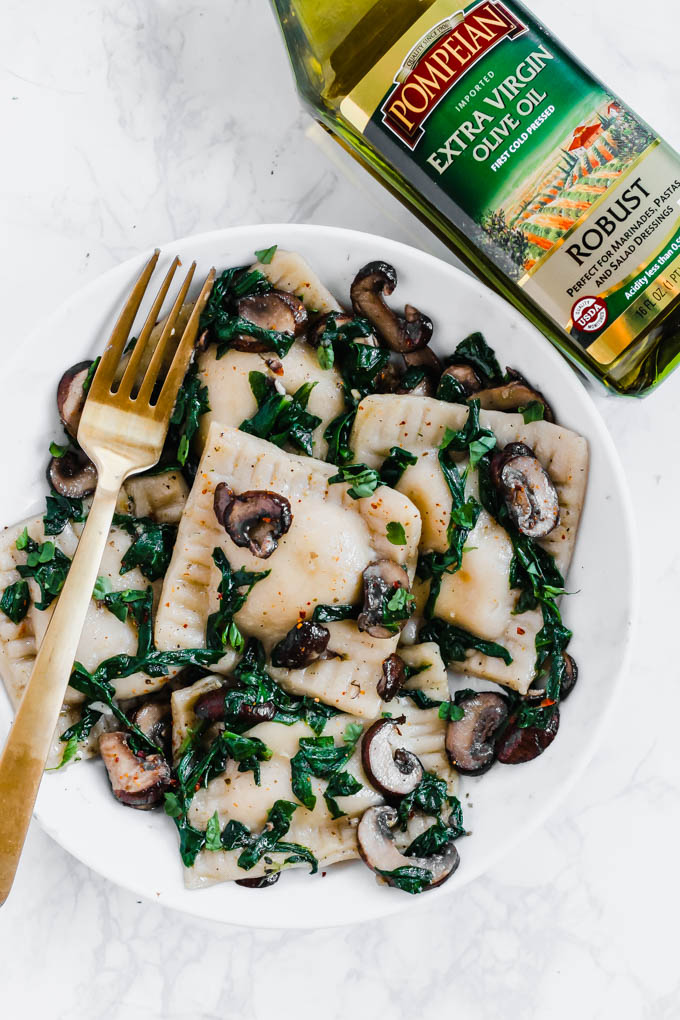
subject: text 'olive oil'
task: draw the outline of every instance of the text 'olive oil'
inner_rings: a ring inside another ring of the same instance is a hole
[[[680,157],[550,35],[522,4],[511,0],[398,0],[273,0],[303,99],[315,115],[351,152],[425,220],[478,275],[511,301],[566,355],[619,394],[642,395],[656,386],[680,361]]]

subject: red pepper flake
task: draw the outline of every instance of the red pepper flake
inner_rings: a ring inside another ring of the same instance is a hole
[[[554,699],[544,698],[540,703],[540,708],[549,707],[555,704],[555,700]]]
[[[526,631],[522,628],[518,626],[517,629],[517,633],[520,635],[525,635]]]

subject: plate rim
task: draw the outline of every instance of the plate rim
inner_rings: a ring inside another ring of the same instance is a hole
[[[437,256],[401,241],[370,232],[330,225],[274,222],[249,224],[206,231],[169,241],[159,246],[161,257],[180,249],[190,251],[192,245],[219,245],[221,239],[234,246],[258,233],[298,234],[321,240],[330,236],[350,242],[354,239],[388,245],[392,251],[403,252],[406,259],[416,259],[444,268],[467,285],[481,292],[491,303],[503,308],[510,319],[522,324],[538,343],[543,342],[544,352],[555,368],[558,378],[567,378],[581,399],[589,405],[598,434],[597,439],[610,464],[620,499],[621,525],[625,535],[630,584],[628,595],[629,609],[623,651],[604,711],[596,717],[579,753],[575,766],[561,782],[554,796],[518,825],[512,834],[478,862],[471,860],[455,886],[448,894],[446,885],[437,891],[437,899],[461,889],[495,866],[508,853],[531,836],[561,805],[580,779],[593,758],[611,718],[615,700],[619,696],[623,677],[628,673],[639,615],[640,577],[639,547],[631,496],[622,463],[606,422],[574,367],[529,320],[503,298],[488,288],[482,280]],[[349,927],[365,921],[381,919],[435,903],[435,897],[384,897],[384,907],[362,912],[359,903],[355,918],[348,920],[331,918],[323,923],[296,917],[294,924],[284,925],[262,921],[248,925],[193,909],[191,900],[187,904],[172,902],[130,879],[119,877],[108,865],[107,858],[99,859],[83,851],[81,845],[56,832],[41,815],[39,801],[33,817],[48,836],[81,863],[113,884],[129,891],[149,902],[201,920],[244,930],[304,930]],[[10,374],[24,347],[49,333],[51,325],[63,318],[71,308],[89,300],[101,289],[105,293],[115,287],[117,277],[129,279],[156,248],[150,247],[104,271],[77,289],[31,329],[5,366],[5,373]],[[189,892],[199,906],[198,894],[209,892],[209,888]],[[180,892],[188,892],[180,882]],[[10,702],[3,688],[6,705]]]

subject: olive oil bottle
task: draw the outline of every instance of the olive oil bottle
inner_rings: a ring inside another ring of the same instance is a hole
[[[617,393],[640,396],[652,390],[680,362],[680,157],[577,60],[516,0],[273,0],[301,96],[313,115],[366,167],[411,207],[479,276],[519,308],[565,355]]]

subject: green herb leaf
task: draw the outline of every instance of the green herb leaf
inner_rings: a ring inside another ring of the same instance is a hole
[[[51,456],[58,459],[64,456],[65,453],[68,452],[69,446],[67,445],[63,446],[58,444],[55,442],[51,442],[49,446],[49,451]]]
[[[327,605],[321,604],[316,606],[312,615],[312,620],[317,623],[327,623],[350,619],[357,619],[360,612],[360,607],[347,604]]]
[[[436,394],[436,398],[448,402],[461,404],[466,402],[467,396],[465,389],[460,381],[451,375],[446,374],[442,374],[438,386]]]
[[[432,619],[422,627],[419,636],[420,642],[433,641],[439,645],[442,657],[447,665],[453,662],[464,661],[466,657],[466,651],[472,649],[489,656],[501,658],[508,666],[513,661],[509,652],[500,644],[482,639],[461,628],[440,619]]]
[[[264,345],[266,350],[274,351],[281,359],[289,352],[295,338],[292,332],[267,329],[252,322],[244,317],[237,315],[214,326],[214,331],[218,344],[216,356],[220,359],[231,347],[232,341],[238,336],[249,336],[259,341]]]
[[[163,461],[170,466],[175,463],[184,469],[187,465],[192,442],[199,428],[201,416],[210,411],[208,388],[201,383],[197,363],[194,362],[189,368],[178,393],[170,420],[168,435],[164,448]],[[188,473],[191,478],[195,473],[194,464]]]
[[[451,701],[443,702],[439,705],[438,715],[440,719],[448,721],[460,721],[464,716],[464,712],[463,708]]]
[[[389,880],[390,884],[410,894],[420,894],[431,882],[433,877],[433,873],[427,869],[413,866],[402,866],[390,871],[376,869],[378,874]]]
[[[302,738],[299,742],[299,750],[291,761],[291,776],[293,793],[309,810],[313,810],[316,803],[316,797],[312,790],[310,777],[329,778],[331,774],[340,771],[352,755],[363,730],[362,724],[350,724],[345,731],[345,744],[337,747],[331,737]]]
[[[313,455],[313,432],[321,423],[323,419],[306,411],[310,395],[317,382],[305,383],[292,395],[279,393],[268,378],[263,373],[252,371],[249,375],[250,386],[258,404],[258,410],[252,418],[244,420],[239,427],[241,431],[266,439],[278,446],[282,446],[287,442],[299,451],[309,456]]]
[[[456,825],[448,825],[440,818],[435,823],[414,839],[404,852],[405,857],[426,857],[440,853],[454,840],[466,833]]]
[[[399,522],[391,521],[387,523],[386,532],[387,538],[389,542],[395,545],[403,546],[407,544],[407,541],[404,526]]]
[[[41,595],[41,601],[36,603],[36,609],[45,610],[59,593],[65,582],[71,562],[50,540],[40,545],[28,537],[26,528],[16,543],[18,549],[25,549],[28,553],[26,564],[19,564],[16,569],[23,579],[33,578],[39,586]]]
[[[363,784],[347,771],[335,772],[330,776],[327,787],[323,794],[325,801],[333,819],[336,819],[347,814],[339,808],[336,799],[339,796],[349,796],[354,794],[363,788]]]
[[[473,367],[484,379],[488,385],[502,382],[503,374],[494,352],[488,345],[480,332],[475,332],[459,343],[456,348],[451,362],[463,361]]]
[[[225,649],[232,646],[236,651],[243,651],[245,642],[232,617],[243,607],[254,585],[269,575],[270,571],[252,572],[241,569],[234,571],[222,550],[216,546],[211,557],[223,576],[217,590],[220,598],[219,610],[208,617],[206,629],[206,646],[211,649]]]
[[[264,265],[270,264],[279,245],[275,244],[270,247],[265,249],[257,250],[254,253],[257,260]]]
[[[98,356],[92,363],[89,368],[82,387],[84,393],[88,393],[92,383],[95,374],[101,360],[101,357]]]
[[[171,558],[177,530],[175,525],[155,522],[149,518],[137,518],[130,515],[115,513],[113,519],[113,524],[128,533],[134,540],[122,558],[120,572],[123,575],[138,565],[141,572],[149,581],[155,581],[166,573]]]
[[[223,849],[221,839],[221,831],[217,810],[209,820],[206,828],[205,837],[205,849],[209,851],[219,851]]]
[[[402,448],[395,446],[391,448],[389,456],[384,460],[380,470],[380,475],[382,483],[395,488],[406,468],[411,465],[415,465],[418,460],[417,456]]]
[[[524,406],[517,409],[523,415],[524,423],[527,424],[536,421],[541,421],[544,419],[545,405],[540,401],[535,400]]]
[[[113,590],[111,580],[106,576],[98,576],[95,583],[92,596],[95,600],[99,601],[103,600],[104,596],[112,592]]]
[[[448,802],[446,782],[434,773],[426,772],[416,789],[402,798],[398,806],[398,818],[401,828],[405,831],[409,818],[414,812],[419,811],[430,816],[437,817]]]
[[[46,499],[46,512],[43,518],[43,527],[46,535],[53,536],[61,534],[69,521],[83,522],[87,515],[81,499],[65,497],[53,491]]]
[[[78,752],[79,741],[77,735],[73,734],[68,739],[62,755],[62,757],[58,765],[45,771],[57,771],[69,764],[76,756]]]
[[[0,603],[0,610],[15,624],[19,624],[25,617],[28,611],[30,604],[29,586],[25,580],[21,580],[9,585],[4,591]]]
[[[334,350],[332,345],[330,342],[321,340],[317,349],[317,357],[318,363],[322,370],[326,371],[331,369],[333,367],[335,360]]]
[[[381,483],[380,476],[377,470],[368,467],[364,464],[353,464],[340,467],[339,472],[328,479],[328,484],[343,483],[353,483],[348,490],[348,495],[354,499],[360,499],[372,495]]]

